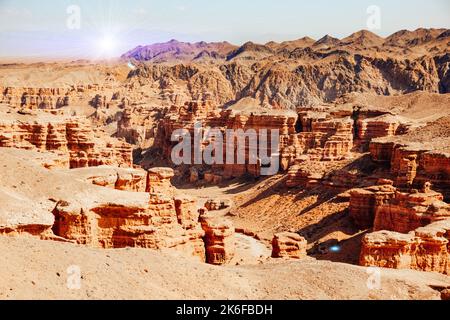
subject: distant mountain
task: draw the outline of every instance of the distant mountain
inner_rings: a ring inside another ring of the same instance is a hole
[[[299,39],[290,41],[286,41],[279,43],[273,42],[266,43],[266,46],[278,51],[281,50],[289,50],[291,51],[298,48],[304,48],[312,46],[316,41],[313,39],[309,37],[304,37]]]
[[[349,36],[341,40],[341,46],[346,46],[355,47],[363,49],[366,49],[374,47],[383,45],[385,40],[381,37],[372,32],[365,30],[360,31],[356,32]]]
[[[229,52],[237,48],[237,47],[227,42],[218,42],[214,43],[200,42],[195,43],[181,42],[176,40],[172,40],[165,43],[160,43],[144,46],[139,46],[132,50],[122,55],[122,59],[132,59],[140,61],[165,62],[172,61],[181,61],[198,59],[206,57],[214,59],[224,59]]]
[[[253,98],[263,105],[270,105],[276,108],[294,109],[299,106],[305,106],[331,102],[345,94],[355,92],[365,92],[387,96],[422,91],[434,93],[450,93],[450,32],[446,29],[419,29],[414,31],[404,30],[397,32],[385,39],[367,30],[358,31],[341,40],[328,35],[316,41],[306,37],[297,40],[262,44],[248,42],[238,47],[225,42],[213,43],[200,42],[196,43],[184,43],[173,40],[165,43],[139,47],[125,54],[124,57],[151,62],[141,64],[128,75],[129,81],[139,81],[139,83],[151,83],[163,90],[174,90],[188,100],[197,100],[206,97],[213,97],[218,105],[231,105],[242,99]],[[174,64],[157,64],[161,61],[176,61]]]
[[[386,38],[384,45],[389,46],[405,47],[421,45],[427,43],[436,39],[440,36],[444,34],[450,30],[444,29],[427,29],[421,28],[414,31],[404,30],[399,31]]]
[[[336,38],[332,37],[328,35],[326,35],[320,39],[312,45],[315,48],[327,48],[334,47],[340,44],[340,40]]]
[[[260,59],[274,54],[275,52],[270,46],[258,44],[252,42],[248,42],[228,54],[227,59],[228,61],[234,59],[238,57],[242,59],[251,60]]]
[[[259,44],[252,42],[248,42],[239,47],[226,42],[200,42],[192,43],[173,40],[163,43],[159,43],[143,46],[139,46],[122,55],[122,59],[132,59],[140,61],[147,61],[157,63],[163,62],[190,61],[229,61],[237,59],[243,61],[255,61],[275,56],[297,58],[306,57],[315,59],[333,52],[349,53],[373,51],[394,55],[396,54],[415,53],[419,55],[423,54],[424,50],[443,53],[447,52],[450,39],[450,29],[427,29],[421,28],[414,31],[402,30],[395,33],[386,38],[381,37],[372,32],[365,30],[358,31],[340,40],[329,35],[323,37],[317,41],[307,36],[296,40],[280,42],[271,41],[265,44]]]

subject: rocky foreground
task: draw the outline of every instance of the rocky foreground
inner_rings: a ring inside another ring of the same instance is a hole
[[[450,286],[448,277],[437,274],[430,274],[404,270],[400,271],[386,269],[381,271],[381,286],[370,287],[370,273],[364,268],[343,264],[310,260],[280,263],[272,263],[252,266],[214,267],[168,252],[162,253],[149,250],[131,249],[101,250],[60,243],[27,239],[11,239],[0,237],[0,243],[6,263],[0,263],[0,276],[5,280],[0,282],[0,298],[5,299],[387,299],[440,299],[442,290]],[[81,271],[81,285],[79,289],[68,289],[69,277],[74,274],[69,267],[77,265]]]

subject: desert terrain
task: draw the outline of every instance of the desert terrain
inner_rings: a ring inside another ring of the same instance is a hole
[[[327,35],[317,40],[307,37],[292,41],[234,45],[227,42],[180,42],[176,40],[136,47],[115,60],[101,61],[76,60],[64,62],[0,63],[0,245],[4,258],[0,263],[0,299],[356,299],[429,300],[450,299],[450,31],[446,29],[418,29],[413,31],[403,30],[384,38],[364,29],[340,40]],[[246,163],[217,162],[217,155],[230,155],[227,146],[235,141],[227,138],[219,148],[215,137],[206,136],[199,145],[202,152],[214,146],[215,163],[175,164],[172,155],[177,143],[172,138],[177,129],[194,134],[197,124],[219,130],[252,130],[262,137],[278,132],[277,149],[265,164],[261,154],[255,163],[248,162],[254,149],[269,150],[269,145],[245,143],[242,149],[232,148],[232,157],[244,156]],[[275,174],[264,175],[264,169],[277,162]]]

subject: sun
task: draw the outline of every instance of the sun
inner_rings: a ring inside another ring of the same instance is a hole
[[[115,56],[118,45],[118,42],[114,35],[104,35],[97,43],[99,56],[100,56],[104,58],[112,58]]]

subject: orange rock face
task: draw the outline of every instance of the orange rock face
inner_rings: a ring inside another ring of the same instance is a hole
[[[137,196],[126,195],[133,200],[117,200],[117,202],[100,203],[96,202],[92,204],[86,205],[64,201],[59,202],[53,212],[56,220],[52,230],[57,236],[79,243],[104,248],[115,248],[134,247],[155,249],[168,248],[174,248],[187,254],[199,257],[201,261],[205,261],[205,245],[203,241],[204,232],[198,220],[199,214],[195,199],[174,196],[175,191],[168,180],[174,174],[170,169],[160,168],[149,171],[151,186],[147,188],[152,191],[148,196],[147,201],[142,201],[142,192],[135,195]]]
[[[211,264],[220,265],[227,263],[233,258],[235,251],[235,237],[234,239],[235,230],[231,222],[217,219],[203,214],[200,218],[202,227],[205,232],[204,238],[206,250],[206,261]]]
[[[434,188],[443,194],[447,199],[450,195],[449,187],[450,183],[450,154],[444,151],[434,150],[432,144],[414,143],[404,143],[392,141],[389,139],[376,139],[370,143],[370,150],[372,159],[378,162],[386,163],[390,164],[391,173],[395,181],[396,186],[404,188],[418,188],[424,183],[428,181],[432,183]]]
[[[430,190],[428,183],[422,192],[409,194],[397,192],[393,198],[375,207],[375,217],[374,228],[376,232],[366,235],[363,240],[360,261],[361,265],[403,269],[411,269],[449,274],[449,250],[448,246],[450,238],[450,206],[442,201],[443,195]]]
[[[145,192],[146,190],[147,177],[148,173],[144,169],[122,168],[107,166],[100,166],[93,168],[84,168],[72,169],[70,173],[74,173],[77,177],[98,186],[100,186],[124,191]]]
[[[381,231],[365,236],[362,243],[362,248],[360,260],[360,264],[364,266],[376,266],[385,268],[406,269],[411,269],[432,272],[438,272],[446,274],[450,274],[450,251],[448,247],[450,240],[450,220],[448,219],[419,228],[408,234],[403,234],[390,231]]]
[[[384,185],[382,186],[375,186],[363,189],[355,189],[350,192],[350,202],[349,209],[350,215],[354,223],[361,229],[367,229],[372,227],[374,223],[376,210],[382,205],[394,197],[396,190],[392,185]]]
[[[408,194],[397,192],[391,200],[383,203],[376,208],[376,213],[374,223],[374,230],[388,230],[402,233],[406,233],[428,225],[436,221],[444,219],[450,219],[450,208],[443,200],[443,195],[435,192]]]
[[[85,120],[74,118],[69,118],[48,115],[39,117],[27,116],[21,116],[18,120],[12,119],[3,119],[0,122],[0,147],[11,147],[25,149],[37,149],[43,151],[50,151],[59,155],[63,158],[68,159],[70,168],[77,168],[90,167],[104,165],[111,165],[128,167],[132,167],[132,147],[126,143],[109,137],[103,133],[94,131],[89,123]]]
[[[281,149],[289,144],[289,135],[295,133],[295,117],[287,115],[243,114],[234,113],[231,111],[221,111],[214,107],[208,102],[199,103],[198,102],[187,103],[181,107],[173,107],[165,117],[159,124],[156,137],[155,144],[166,159],[170,159],[172,150],[176,143],[171,142],[172,133],[176,130],[183,129],[191,133],[191,137],[194,137],[194,123],[201,123],[203,128],[209,127],[219,130],[223,135],[222,153],[223,163],[218,163],[210,165],[206,172],[197,173],[191,179],[197,181],[201,175],[210,182],[218,182],[219,177],[229,178],[240,177],[246,174],[256,177],[260,176],[261,160],[251,163],[250,158],[251,151],[258,155],[258,150],[262,149],[261,151],[269,155],[271,154],[270,145],[272,130],[279,130],[279,144]],[[248,143],[239,144],[239,139],[227,136],[225,132],[226,129],[245,132],[253,132],[257,138],[262,133],[262,129],[267,130],[267,149],[261,148],[259,137],[257,146],[253,146]],[[200,147],[203,152],[207,146],[213,143],[213,138],[208,137],[204,142],[203,140]],[[237,157],[242,155],[246,164],[237,164]],[[227,157],[234,156],[235,160],[231,159],[234,164],[227,163]],[[231,156],[227,154],[227,148],[233,148],[234,152]],[[194,148],[192,151],[192,163],[195,164],[194,153]]]
[[[58,109],[76,103],[76,102],[87,98],[87,96],[94,93],[107,88],[107,86],[101,86],[97,84],[88,84],[84,85],[73,85],[69,87],[47,87],[43,88],[31,87],[0,87],[0,103],[4,103],[16,107],[20,107],[26,109],[43,109],[47,110]]]
[[[147,205],[131,206],[125,206],[121,204],[101,204],[97,207],[81,207],[66,203],[59,203],[54,211],[55,218],[54,233],[63,238],[74,241],[79,244],[83,244],[103,248],[117,248],[134,247],[155,249],[168,248],[173,248],[198,257],[204,262],[204,245],[202,240],[203,232],[199,226],[195,228],[185,229],[177,222],[177,215],[173,199],[152,195]]]
[[[63,107],[69,105],[70,98],[69,95],[72,90],[61,88],[29,88],[7,87],[0,92],[0,101],[17,107],[22,107],[30,109],[54,109]]]
[[[284,232],[286,233],[280,233],[275,235],[272,241],[272,258],[281,258],[300,259],[306,257],[307,241],[302,237],[295,233]]]

